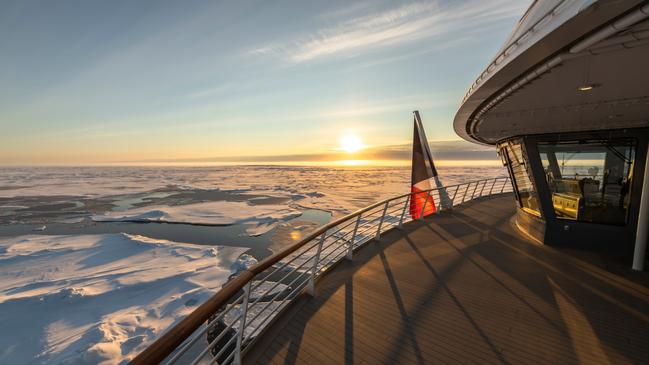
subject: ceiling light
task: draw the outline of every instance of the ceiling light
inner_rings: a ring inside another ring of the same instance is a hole
[[[591,84],[586,84],[579,87],[578,90],[584,92],[590,91],[595,88],[601,86],[598,84],[594,84],[595,83]]]

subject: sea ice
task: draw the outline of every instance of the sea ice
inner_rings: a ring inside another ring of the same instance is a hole
[[[43,363],[122,363],[129,360],[168,328],[206,299],[234,274],[257,262],[252,256],[242,254],[245,249],[192,245],[123,234],[72,236],[30,235],[0,240],[0,364]],[[216,166],[184,168],[164,167],[3,168],[0,178],[0,215],[9,224],[24,220],[50,231],[54,222],[79,223],[92,214],[95,221],[162,222],[216,225],[246,224],[248,236],[263,234],[302,214],[296,207],[324,210],[338,216],[410,190],[410,169],[406,167],[358,167]],[[448,186],[465,181],[505,175],[506,171],[501,166],[483,167],[440,167],[440,178]],[[346,231],[326,239],[318,271],[348,251],[350,234]],[[313,268],[314,247],[305,255],[292,254],[281,261],[303,275]],[[263,299],[248,315],[274,310],[279,304],[263,293],[273,284],[265,283],[250,296]],[[356,247],[374,237],[376,226],[363,219],[353,243]],[[283,227],[294,243],[311,225],[295,223],[295,228]],[[383,227],[399,224],[398,212],[385,217]],[[252,322],[246,335],[254,335],[262,323]],[[271,292],[282,297],[290,288],[278,286]],[[102,213],[116,204],[125,211]],[[227,198],[217,198],[215,192],[224,192]]]
[[[92,216],[93,220],[106,222],[115,221],[179,223],[213,225],[248,224],[247,233],[252,236],[261,235],[273,229],[278,222],[298,217],[303,213],[286,205],[271,204],[253,205],[246,202],[232,201],[213,201],[200,203],[175,206],[150,206],[119,212],[109,212]]]
[[[235,274],[239,273],[241,271],[245,270],[258,263],[257,259],[251,255],[247,254],[241,254],[231,266],[232,270]]]
[[[164,331],[193,310],[221,287],[236,268],[234,264],[246,248],[192,245],[123,234],[68,236],[30,235],[0,240],[0,364],[42,363],[83,364],[116,364],[126,362],[142,350]]]
[[[96,198],[109,196],[135,194],[161,189],[165,192],[196,192],[217,190],[233,194],[247,194],[291,199],[302,207],[326,210],[338,214],[347,213],[388,197],[410,191],[410,170],[409,166],[397,167],[332,167],[286,166],[213,166],[184,168],[174,167],[30,167],[3,168],[0,178],[0,197],[60,197],[67,198],[71,196]],[[506,170],[501,166],[438,166],[439,177],[446,186],[466,181],[506,175]],[[252,197],[251,203],[263,199]],[[14,204],[10,200],[4,203]]]

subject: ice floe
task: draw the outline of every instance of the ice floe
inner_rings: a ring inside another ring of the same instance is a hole
[[[268,204],[258,205],[252,205],[246,202],[230,201],[215,201],[174,206],[163,205],[142,207],[121,212],[107,212],[103,214],[97,214],[92,217],[93,221],[110,222],[126,221],[131,222],[158,222],[215,225],[248,224],[247,233],[252,236],[263,234],[273,229],[278,222],[299,217],[302,213],[298,210],[285,205]]]
[[[73,364],[123,363],[129,360],[161,334],[220,288],[237,267],[237,258],[247,249],[241,248],[193,245],[124,234],[66,236],[30,235],[0,240],[0,364],[42,363]]]
[[[245,270],[258,263],[257,259],[251,255],[247,254],[241,254],[233,264],[231,268],[232,268],[233,273],[236,274],[240,272],[241,271]]]

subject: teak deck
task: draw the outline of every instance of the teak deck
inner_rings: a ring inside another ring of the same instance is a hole
[[[403,231],[394,230],[383,236],[380,242],[371,242],[356,252],[352,262],[342,262],[316,284],[317,296],[305,295],[283,314],[244,358],[244,363],[302,364],[501,363],[537,363],[541,364],[574,363],[649,363],[649,289],[647,273],[637,273],[623,268],[614,273],[589,259],[584,261],[582,254],[536,244],[523,237],[510,222],[514,211],[513,198],[509,195],[483,199],[420,221],[407,224]]]

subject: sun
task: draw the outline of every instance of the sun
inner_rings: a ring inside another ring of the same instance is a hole
[[[348,134],[341,137],[340,142],[340,149],[345,151],[349,153],[353,153],[359,151],[364,147],[362,141],[357,135]]]

